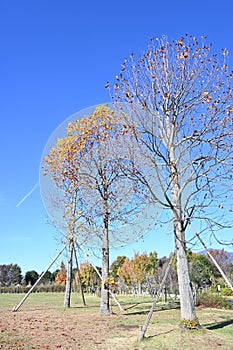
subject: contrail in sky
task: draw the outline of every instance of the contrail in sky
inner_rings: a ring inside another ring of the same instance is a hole
[[[31,195],[37,187],[38,185],[38,181],[31,190],[20,200],[16,206],[17,208]]]

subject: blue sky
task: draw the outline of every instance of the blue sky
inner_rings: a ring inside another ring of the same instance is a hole
[[[41,272],[62,247],[58,233],[48,221],[40,196],[40,192],[38,187],[22,204],[16,207],[21,200],[37,183],[42,152],[53,130],[68,117],[84,108],[109,101],[108,93],[104,88],[106,81],[113,82],[120,69],[121,63],[132,51],[144,50],[150,37],[165,34],[170,38],[177,38],[186,33],[198,36],[207,35],[217,51],[224,47],[230,51],[232,64],[233,50],[233,29],[232,22],[233,4],[231,0],[219,1],[197,0],[193,1],[177,0],[158,1],[154,0],[135,1],[101,1],[21,0],[10,0],[0,2],[0,91],[1,97],[0,110],[1,122],[0,153],[0,264],[17,263],[25,271],[34,269]],[[167,255],[173,250],[173,239],[171,234],[162,233],[157,228],[154,233],[149,235],[145,240],[121,250],[117,250],[112,253],[112,260],[118,255],[125,254],[131,257],[135,251],[156,250],[159,256]]]

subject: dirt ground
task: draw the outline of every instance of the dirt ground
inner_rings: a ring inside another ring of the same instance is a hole
[[[65,312],[66,315],[53,309],[47,309],[45,310],[19,311],[14,313],[8,310],[4,310],[0,316],[0,349],[8,350],[13,349],[23,350],[44,349],[83,349],[81,350],[96,349],[103,350],[116,349],[114,343],[114,339],[118,341],[117,349],[121,349],[125,349],[127,344],[134,350],[133,344],[138,333],[138,325],[132,325],[126,326],[121,323],[121,316],[112,315],[109,317],[101,317],[96,313],[85,315],[79,315],[78,312]],[[122,348],[119,342],[119,338],[122,338]]]
[[[140,328],[144,323],[152,302],[142,299],[133,301],[122,299],[124,312],[120,311],[116,305],[112,304],[111,309],[113,313],[107,317],[99,316],[99,299],[94,297],[87,297],[87,306],[83,306],[76,294],[71,308],[62,308],[63,295],[34,293],[17,312],[12,312],[13,306],[19,302],[21,295],[0,295],[0,349],[7,350],[41,350],[45,349],[80,350],[148,350],[155,349],[160,350],[201,349],[210,350],[221,347],[222,350],[233,350],[232,339],[233,315],[232,310],[223,310],[199,308],[197,312],[202,324],[203,329],[197,332],[183,332],[178,329],[180,317],[180,311],[176,304],[162,305],[154,315],[147,332],[145,341],[138,344],[137,340],[140,333]]]

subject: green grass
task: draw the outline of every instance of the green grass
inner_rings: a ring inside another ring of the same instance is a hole
[[[64,293],[31,293],[19,309],[20,310],[27,310],[48,308],[63,309]],[[25,294],[18,293],[20,294],[0,294],[0,308],[11,309],[19,304],[23,298],[24,298]],[[73,307],[83,307],[81,296],[77,294],[72,294],[71,303]],[[94,307],[95,305],[96,309],[99,305],[99,298],[92,296],[86,296],[87,306]]]
[[[173,302],[165,304],[158,303],[148,328],[145,339],[138,344],[138,339],[140,332],[139,327],[143,325],[146,319],[147,315],[152,303],[151,298],[145,296],[134,298],[130,296],[119,296],[119,300],[124,307],[124,311],[122,313],[115,303],[111,300],[113,316],[105,321],[118,331],[111,334],[106,334],[105,340],[107,349],[122,350],[151,350],[155,349],[162,350],[203,350],[201,349],[210,350],[217,348],[224,350],[233,350],[233,310],[206,309],[202,308],[197,308],[197,314],[203,329],[192,331],[181,331],[178,327],[180,320],[180,311],[177,303]],[[87,306],[83,306],[81,296],[73,293],[71,301],[72,307],[68,309],[63,308],[63,302],[64,294],[60,293],[53,294],[45,293],[32,293],[21,307],[18,312],[27,314],[27,311],[40,312],[51,309],[57,318],[64,318],[65,323],[73,317],[74,322],[81,322],[78,317],[84,315],[89,315],[97,318],[99,315],[99,306],[100,298],[93,296],[85,295]],[[0,294],[0,312],[3,311],[10,316],[18,314],[10,312],[23,298],[25,294]],[[5,340],[12,344],[11,339],[11,334],[4,333]],[[18,343],[24,341],[19,336]]]

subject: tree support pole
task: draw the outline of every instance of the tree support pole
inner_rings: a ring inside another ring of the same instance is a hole
[[[233,291],[233,287],[230,281],[217,262],[211,254],[208,249],[204,242],[201,238],[197,231],[196,230],[191,223],[189,223],[191,227],[191,228],[205,249],[208,255],[215,265],[224,279],[231,290]]]
[[[36,282],[27,293],[23,299],[22,299],[18,305],[14,307],[12,311],[15,312],[16,312],[28,297],[38,284],[41,280],[45,274],[50,268],[62,253],[65,249],[68,243],[69,242],[67,242],[62,249],[57,255],[47,268],[41,275]]]
[[[64,300],[64,307],[65,307],[69,308],[70,306],[71,299],[72,281],[72,272],[73,258],[74,244],[73,239],[69,239],[68,256],[67,266],[66,277],[66,284]]]
[[[78,278],[80,290],[81,295],[84,307],[85,305],[86,307],[86,304],[83,291],[81,280],[80,271],[78,262],[77,255],[75,247],[74,248],[74,252],[76,264],[77,268]]]
[[[170,259],[169,263],[167,267],[164,275],[159,289],[155,298],[154,299],[152,306],[149,312],[146,320],[141,330],[140,336],[139,337],[139,341],[143,341],[142,340],[144,337],[150,322],[152,316],[158,300],[160,295],[162,291],[167,278],[169,272],[175,256],[175,253],[173,253]]]
[[[103,283],[102,278],[102,277],[95,265],[90,259],[88,255],[82,247],[78,240],[77,239],[76,237],[76,244],[79,249],[83,252],[89,262],[96,272],[97,274],[100,278]],[[123,311],[124,310],[120,303],[117,299],[114,293],[110,290],[109,291],[109,292],[112,297],[118,306],[121,311]]]

